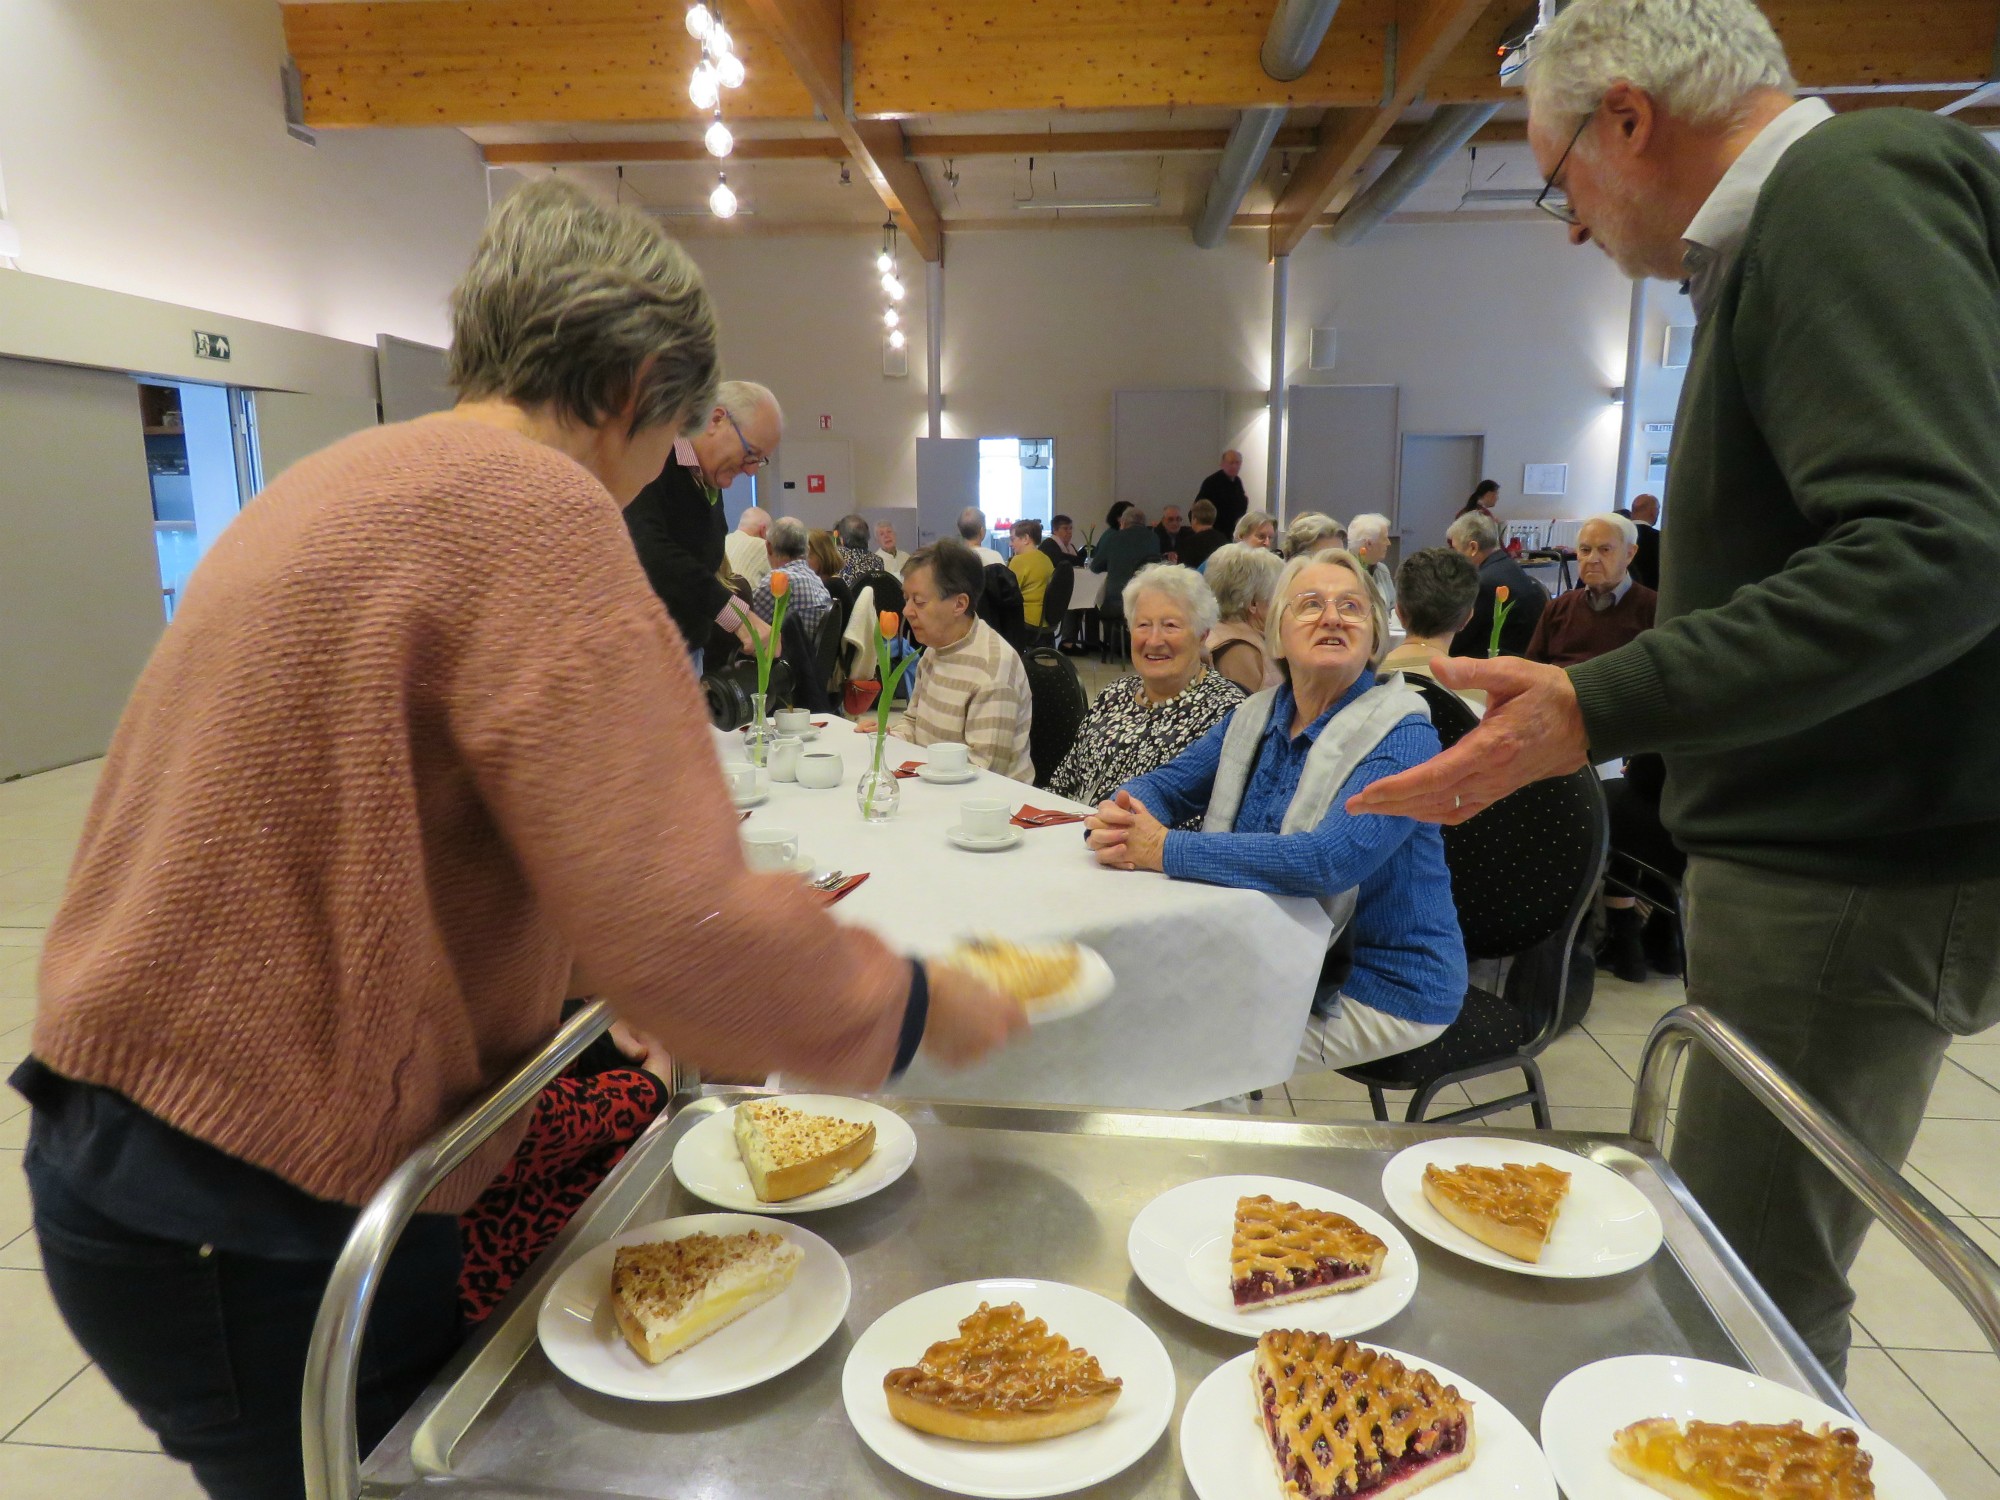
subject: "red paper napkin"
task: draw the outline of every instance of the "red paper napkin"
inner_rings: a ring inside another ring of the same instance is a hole
[[[833,905],[857,888],[869,878],[868,872],[862,872],[846,878],[830,889],[816,892],[819,896],[823,905]]]
[[[1088,815],[1049,809],[1041,809],[1025,804],[1010,819],[1014,826],[1025,828],[1036,828],[1083,822]]]
[[[740,811],[739,819],[739,823],[743,821],[747,821],[751,815],[751,810],[746,810]]]
[[[900,780],[915,777],[918,773],[918,768],[925,763],[917,760],[909,760],[893,770],[892,775]]]

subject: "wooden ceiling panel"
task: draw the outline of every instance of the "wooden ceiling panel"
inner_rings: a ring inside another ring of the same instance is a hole
[[[2000,43],[2000,7],[1991,0],[1759,0],[1785,45],[1802,88],[1825,89],[1920,85],[1973,85],[1987,78]]]

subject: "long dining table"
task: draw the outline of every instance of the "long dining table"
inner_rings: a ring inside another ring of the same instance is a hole
[[[947,838],[967,800],[1000,798],[1010,805],[1087,812],[1084,806],[983,770],[956,786],[902,779],[898,811],[886,823],[863,820],[855,783],[872,762],[873,739],[831,715],[805,749],[837,752],[843,764],[840,783],[824,790],[775,781],[741,828],[794,830],[817,872],[867,873],[869,878],[830,909],[836,920],[873,929],[902,952],[933,957],[969,936],[994,936],[1017,941],[1075,940],[1102,953],[1117,981],[1111,998],[1089,1011],[1042,1025],[975,1068],[948,1072],[921,1056],[890,1091],[926,1098],[1185,1109],[1280,1082],[1290,1075],[1330,936],[1329,919],[1315,902],[1101,867],[1086,847],[1080,823],[1021,830],[1019,844],[991,853],[956,848]],[[887,768],[925,759],[924,750],[891,735],[882,758]],[[716,731],[718,754],[725,763],[747,760],[742,734]]]

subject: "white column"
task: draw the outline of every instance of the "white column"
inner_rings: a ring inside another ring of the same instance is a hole
[[[928,436],[934,439],[942,437],[942,413],[944,405],[941,374],[944,306],[944,291],[941,259],[925,264],[928,408]]]
[[[1631,475],[1638,426],[1647,316],[1648,280],[1638,279],[1632,285],[1623,391],[1624,395],[1615,479],[1614,507],[1620,509],[1628,507],[1632,490]]]
[[[1273,258],[1271,349],[1268,404],[1269,408],[1267,462],[1266,509],[1283,523],[1283,496],[1282,489],[1287,362],[1286,353],[1288,282],[1289,256],[1282,255]]]

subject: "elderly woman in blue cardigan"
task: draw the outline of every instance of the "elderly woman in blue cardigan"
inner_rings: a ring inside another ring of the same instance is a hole
[[[1278,582],[1268,629],[1286,682],[1253,696],[1173,762],[1125,784],[1087,822],[1089,844],[1104,865],[1318,900],[1353,939],[1353,970],[1340,987],[1317,994],[1300,1050],[1301,1066],[1341,1068],[1412,1050],[1436,1038],[1458,1016],[1467,985],[1466,963],[1439,828],[1404,818],[1349,814],[1345,801],[1373,781],[1415,766],[1441,750],[1422,697],[1394,674],[1378,681],[1373,668],[1388,649],[1386,611],[1362,564],[1344,549],[1295,557]],[[1198,815],[1200,831],[1174,831],[1174,825]]]

